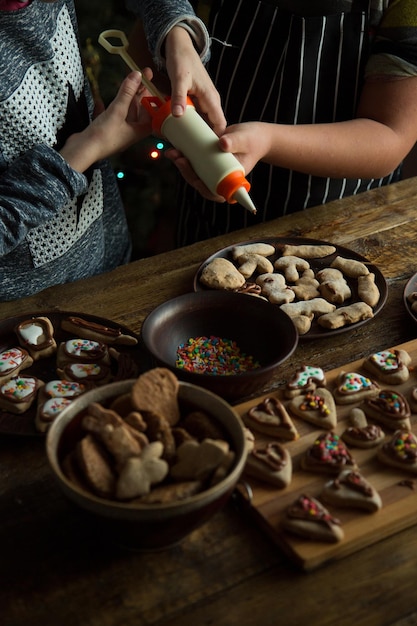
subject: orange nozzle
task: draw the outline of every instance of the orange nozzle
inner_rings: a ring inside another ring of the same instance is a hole
[[[244,176],[243,172],[239,170],[235,170],[226,176],[218,185],[216,190],[218,194],[226,198],[227,202],[232,203],[237,203],[233,196],[239,188],[243,187],[246,191],[250,191],[250,184]]]

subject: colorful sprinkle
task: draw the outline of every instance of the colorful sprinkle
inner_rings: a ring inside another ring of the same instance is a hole
[[[252,356],[242,353],[240,349],[234,341],[227,339],[214,336],[207,337],[202,335],[201,337],[191,338],[185,343],[178,346],[177,351],[176,366],[189,372],[204,374],[219,375],[232,375],[247,372],[260,367],[260,365]]]

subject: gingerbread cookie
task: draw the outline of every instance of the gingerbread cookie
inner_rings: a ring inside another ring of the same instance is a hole
[[[231,261],[224,258],[218,257],[209,262],[203,269],[200,276],[200,282],[207,287],[214,289],[234,290],[243,286],[246,281],[245,277],[241,274]]]
[[[20,375],[11,378],[0,387],[0,408],[15,414],[20,414],[29,409],[36,398],[38,390],[44,383],[35,376],[26,376]]]
[[[355,407],[350,410],[349,417],[351,425],[346,428],[341,435],[344,442],[351,446],[361,448],[370,448],[378,446],[385,439],[385,433],[378,424],[368,424],[365,412],[359,408]]]
[[[62,411],[65,408],[77,397],[90,389],[89,385],[84,384],[72,381],[58,380],[51,380],[40,388],[37,401],[37,410],[35,420],[35,427],[40,432],[46,432],[51,424]]]
[[[132,456],[127,459],[118,477],[115,492],[116,498],[120,500],[130,500],[149,493],[153,485],[161,483],[168,473],[169,467],[167,462],[161,458],[163,450],[163,445],[159,442],[153,442],[144,447],[139,456]]]
[[[299,435],[285,407],[279,399],[275,397],[267,397],[258,404],[250,408],[243,416],[244,423],[250,428],[275,438],[282,438],[288,440],[293,440],[298,439]]]
[[[171,426],[175,425],[178,421],[180,417],[180,411],[178,401],[178,380],[174,373],[166,368],[154,368],[140,376],[135,382],[132,388],[132,404],[138,411],[144,414],[151,413],[164,417]]]
[[[340,542],[344,537],[344,532],[341,526],[340,520],[332,516],[328,510],[316,498],[306,495],[302,495],[286,509],[280,525],[283,530],[290,532],[309,540],[331,542]]]
[[[380,388],[376,382],[356,372],[345,372],[341,371],[337,378],[337,386],[332,393],[337,404],[349,404],[359,402],[367,398],[377,396]]]
[[[335,403],[331,392],[324,388],[319,388],[294,397],[293,397],[288,406],[290,412],[306,421],[324,429],[334,429],[337,423],[337,415]]]
[[[15,347],[5,349],[0,352],[0,384],[3,384],[13,377],[18,375],[20,371],[29,367],[33,364],[33,360],[26,349]]]
[[[379,494],[369,481],[366,480],[358,470],[352,470],[348,469],[343,471],[335,478],[326,483],[320,496],[326,503],[337,506],[351,508],[358,508],[373,513],[382,508],[382,501]]]
[[[386,350],[375,353],[371,355],[364,361],[363,366],[370,374],[385,384],[400,384],[408,380],[409,376],[409,371],[408,366],[411,362],[411,356],[404,350],[395,350]]]
[[[277,488],[285,488],[291,482],[292,474],[292,462],[290,454],[286,448],[278,442],[273,441],[268,443],[256,445],[247,456],[245,467],[245,473],[262,481],[271,484]]]
[[[304,365],[296,371],[294,375],[286,384],[284,392],[287,398],[291,398],[295,396],[315,389],[318,387],[324,387],[326,384],[326,378],[323,369],[315,366],[308,365]]]
[[[77,316],[70,316],[62,320],[61,325],[62,329],[76,336],[96,341],[100,343],[111,344],[132,345],[136,345],[138,342],[137,338],[132,335],[127,335],[122,332],[120,328],[111,328],[97,322],[93,322]]]
[[[54,329],[50,320],[46,317],[35,317],[23,321],[16,326],[15,331],[18,339],[21,346],[28,350],[33,360],[36,360],[48,357],[55,353],[57,346],[54,336]]]
[[[417,438],[411,431],[399,429],[395,432],[390,440],[380,446],[377,453],[378,459],[386,465],[412,473],[417,474]]]
[[[376,397],[367,399],[364,404],[364,410],[367,416],[382,424],[391,430],[404,429],[411,430],[410,415],[410,409],[406,398],[400,392],[384,389],[379,391]]]
[[[351,469],[356,468],[356,464],[351,454],[339,436],[333,432],[329,432],[318,436],[314,442],[307,450],[301,460],[301,467],[306,470],[333,474],[341,471],[347,468]]]

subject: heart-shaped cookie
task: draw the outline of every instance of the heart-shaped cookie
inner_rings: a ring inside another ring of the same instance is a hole
[[[379,380],[387,384],[400,384],[409,379],[409,371],[408,366],[411,362],[411,357],[406,351],[393,349],[377,352],[371,355],[364,361],[363,365],[365,369]]]
[[[273,441],[268,443],[257,445],[248,455],[245,466],[245,473],[249,475],[271,484],[278,488],[284,488],[290,483],[292,476],[292,462],[290,454],[287,449],[278,442]]]
[[[337,379],[337,386],[333,392],[336,403],[341,404],[349,404],[359,402],[368,397],[375,397],[379,391],[379,387],[377,383],[367,377],[355,372],[340,372],[340,373]]]
[[[378,450],[377,455],[379,460],[386,465],[404,470],[417,475],[417,438],[411,431],[403,430],[397,430],[389,441],[383,444]]]
[[[327,482],[320,496],[325,502],[336,506],[358,508],[372,513],[378,511],[382,506],[381,497],[369,481],[365,479],[359,471],[355,470],[343,470],[337,477]]]
[[[367,416],[372,418],[385,426],[394,430],[399,428],[407,430],[411,430],[410,415],[410,408],[406,399],[400,392],[384,389],[382,389],[375,398],[370,398],[365,401],[363,408]]]
[[[301,465],[302,469],[335,474],[347,468],[351,469],[356,468],[356,464],[352,456],[339,435],[333,432],[330,432],[319,435],[311,446],[306,451],[301,460]]]
[[[285,407],[279,399],[275,397],[267,397],[261,402],[250,409],[243,416],[243,420],[247,426],[257,431],[275,438],[282,438],[288,440],[293,440],[298,439],[299,435]]]
[[[321,428],[329,430],[335,428],[337,421],[337,415],[336,406],[331,392],[324,388],[319,388],[294,397],[289,404],[289,408],[290,412],[306,421],[315,425]]]
[[[316,541],[337,542],[342,540],[344,536],[344,532],[338,519],[333,517],[330,513],[316,498],[303,494],[287,508],[281,522],[281,528],[304,538]]]

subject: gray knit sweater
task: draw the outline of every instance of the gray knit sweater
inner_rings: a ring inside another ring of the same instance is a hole
[[[15,11],[0,11],[0,301],[10,300],[34,293],[54,284],[65,283],[107,271],[129,260],[130,242],[123,208],[113,173],[107,161],[98,163],[83,175],[72,170],[58,151],[70,134],[85,127],[91,118],[93,106],[91,95],[83,70],[79,49],[77,25],[73,0],[59,0],[52,4],[34,0],[28,7]],[[191,31],[205,59],[208,53],[208,36],[203,24],[195,18],[190,4],[186,1],[160,0],[128,0],[127,5],[135,14],[142,17],[153,54],[161,66],[160,49],[165,34],[176,22]]]

